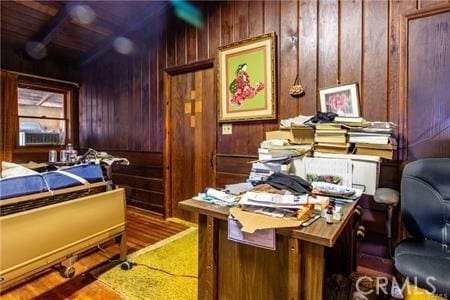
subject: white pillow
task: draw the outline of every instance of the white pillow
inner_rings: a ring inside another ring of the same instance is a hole
[[[21,165],[9,162],[2,161],[2,168],[1,177],[4,178],[19,176],[29,175],[40,174],[37,172],[22,166]]]

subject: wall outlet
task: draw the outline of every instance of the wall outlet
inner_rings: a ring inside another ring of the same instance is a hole
[[[232,124],[223,124],[222,127],[222,135],[231,135],[232,133]]]

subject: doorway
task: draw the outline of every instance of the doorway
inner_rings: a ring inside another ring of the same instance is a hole
[[[214,72],[212,67],[207,69],[172,72],[168,69],[165,83],[167,99],[166,114],[166,151],[165,155],[166,171],[165,181],[166,201],[166,216],[172,216],[189,220],[195,220],[195,215],[178,208],[178,202],[194,197],[206,187],[210,187],[215,185],[216,124],[216,109],[214,91]]]

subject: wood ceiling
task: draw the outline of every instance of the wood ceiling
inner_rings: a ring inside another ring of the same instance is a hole
[[[19,1],[1,1],[1,38],[2,48],[9,47],[19,50],[25,50],[28,42],[38,41],[46,45],[46,55],[50,57],[58,57],[81,64],[86,63],[107,50],[111,45],[113,40],[119,36],[127,35],[138,29],[146,23],[162,14],[169,5],[167,1],[39,1]],[[94,18],[89,24],[84,24],[76,19],[75,7],[82,7],[83,12]]]

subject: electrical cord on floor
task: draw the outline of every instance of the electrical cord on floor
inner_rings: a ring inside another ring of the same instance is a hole
[[[138,263],[135,262],[131,260],[128,260],[123,263],[124,264],[129,264],[132,266],[142,266],[148,268],[148,269],[161,272],[171,276],[177,277],[181,277],[188,278],[198,279],[198,277],[193,275],[189,275],[177,274],[172,273],[168,271],[150,266],[146,264]],[[123,268],[121,264],[121,268],[124,270],[127,270],[127,267]]]
[[[135,266],[143,266],[151,270],[158,271],[174,277],[180,277],[198,279],[198,277],[193,275],[175,274],[168,271],[150,266],[149,265],[135,262],[130,259],[123,261],[119,259],[111,259],[107,256],[107,251],[104,249],[99,245],[97,245],[97,247],[108,260],[109,263],[121,262],[121,269],[124,270],[129,270]]]

